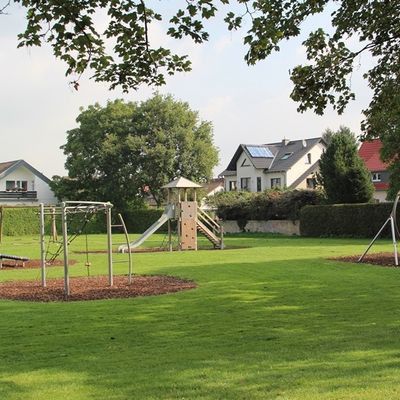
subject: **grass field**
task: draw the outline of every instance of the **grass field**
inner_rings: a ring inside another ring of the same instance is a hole
[[[226,237],[227,251],[212,251],[134,254],[134,271],[139,274],[167,274],[196,280],[198,289],[167,295],[129,299],[65,303],[37,303],[0,301],[0,400],[63,399],[306,399],[400,399],[400,269],[351,264],[328,260],[331,256],[361,253],[369,240],[292,238],[255,234]],[[39,257],[37,237],[5,238],[0,247],[0,252]],[[0,270],[0,280],[40,278],[39,270]],[[71,257],[79,262],[71,270],[72,275],[85,275],[84,255],[74,254],[73,250],[84,249],[84,238],[79,238],[71,247]],[[92,273],[105,274],[107,269],[105,254],[91,255]],[[105,236],[93,235],[89,240],[91,249],[105,249]],[[62,276],[62,267],[49,269],[48,278]],[[380,242],[373,251],[391,250],[389,242]],[[159,245],[164,235],[154,235],[149,245]],[[126,273],[126,264],[116,264],[115,273]]]

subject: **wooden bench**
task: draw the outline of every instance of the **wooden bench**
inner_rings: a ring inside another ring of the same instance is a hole
[[[25,266],[25,262],[29,261],[29,258],[25,257],[17,256],[14,255],[0,254],[0,270],[3,266],[3,260],[11,260],[15,261],[14,267],[15,266],[17,266],[18,261],[22,262],[22,266],[23,268]]]

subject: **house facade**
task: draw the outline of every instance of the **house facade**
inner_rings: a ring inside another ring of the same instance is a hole
[[[321,137],[308,139],[298,140],[291,140],[285,139],[278,143],[274,143],[259,145],[240,144],[226,170],[219,175],[224,178],[224,185],[225,191],[244,190],[255,192],[260,192],[267,189],[276,188],[307,189],[306,188],[315,188],[315,182],[313,177],[314,173],[318,171],[319,165],[319,159],[327,146]]]
[[[23,205],[27,206],[31,205],[35,205],[39,203],[50,204],[56,204],[57,200],[49,185],[50,179],[45,176],[25,161],[23,160],[17,160],[0,163],[0,205]]]
[[[380,156],[380,152],[382,145],[381,141],[378,139],[362,143],[359,149],[359,155],[363,160],[371,175],[371,179],[374,186],[374,193],[373,198],[380,202],[386,202],[387,193],[389,186],[389,173],[387,170],[387,165],[381,160]]]

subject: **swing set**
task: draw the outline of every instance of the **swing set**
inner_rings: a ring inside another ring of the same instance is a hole
[[[67,298],[70,294],[69,263],[69,247],[74,240],[85,232],[86,261],[85,264],[88,270],[88,276],[90,267],[89,256],[88,236],[85,229],[94,216],[100,213],[104,213],[106,217],[107,235],[108,278],[109,286],[113,286],[113,269],[112,246],[112,228],[122,228],[125,235],[126,244],[129,246],[129,239],[125,224],[121,214],[117,214],[121,223],[117,225],[112,225],[112,204],[108,202],[74,201],[67,201],[62,203],[59,207],[40,205],[40,239],[41,261],[41,281],[42,287],[46,287],[46,266],[52,263],[62,252],[64,267],[64,294]],[[69,235],[69,224],[73,215],[83,216],[82,224],[73,234]],[[47,247],[45,243],[45,220],[46,216],[51,217],[51,234]],[[131,252],[128,252],[128,279],[129,285],[132,281],[132,265]],[[62,240],[58,242],[57,227],[57,217],[61,217],[62,236]],[[55,252],[50,252],[50,242],[57,243],[59,246]]]

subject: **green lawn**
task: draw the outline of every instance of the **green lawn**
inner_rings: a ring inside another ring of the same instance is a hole
[[[0,400],[25,399],[222,399],[400,399],[400,270],[330,261],[328,257],[361,253],[369,240],[290,238],[257,234],[226,237],[226,243],[229,249],[225,251],[211,251],[134,254],[134,271],[140,274],[167,274],[193,279],[199,284],[197,289],[168,295],[130,299],[64,303],[36,303],[0,301]],[[39,257],[37,237],[5,238],[0,247],[0,252]],[[39,270],[2,270],[0,280],[40,278]],[[84,238],[79,238],[71,247],[71,257],[80,263],[71,269],[71,274],[85,275],[84,256],[72,252],[84,248]],[[91,255],[93,273],[106,274],[106,254]],[[91,249],[105,249],[105,236],[93,235],[89,240]],[[391,250],[390,242],[381,241],[373,251]],[[48,278],[63,276],[61,267],[49,270]],[[126,273],[126,264],[115,264],[115,272],[121,274]],[[159,245],[164,235],[154,235],[149,245]],[[123,255],[115,255],[115,259],[122,259]]]

